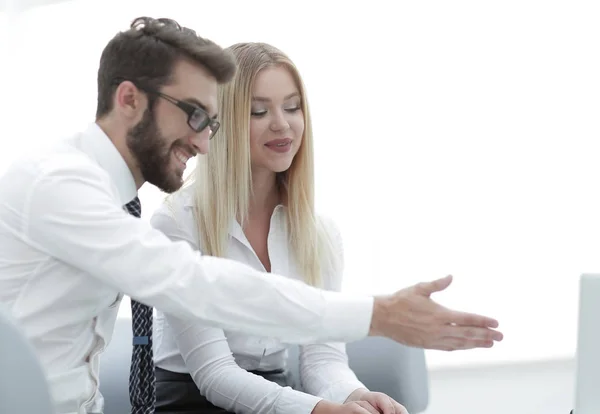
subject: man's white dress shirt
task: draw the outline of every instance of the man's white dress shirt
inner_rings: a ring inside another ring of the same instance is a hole
[[[182,318],[196,318],[226,329],[267,335],[291,342],[352,341],[367,335],[372,314],[373,299],[319,291],[283,277],[275,278],[232,260],[201,256],[185,242],[174,243],[144,220],[131,217],[121,207],[136,196],[136,188],[132,175],[121,156],[107,136],[96,124],[91,124],[85,131],[48,149],[33,152],[14,162],[0,179],[0,301],[16,319],[35,348],[47,375],[58,414],[82,414],[103,412],[103,400],[98,391],[99,356],[110,341],[122,293],[148,305]]]
[[[158,312],[154,326],[155,362],[156,366],[175,372],[190,373],[201,392],[210,402],[231,412],[260,414],[275,413],[287,413],[310,414],[314,407],[322,398],[342,404],[353,391],[364,386],[349,368],[344,344],[336,343],[305,345],[300,347],[300,378],[306,393],[285,388],[247,371],[271,371],[286,368],[287,348],[280,340],[263,335],[252,335],[216,328],[201,321],[191,321]],[[168,199],[151,218],[151,224],[173,240],[188,242],[195,250],[203,251],[194,214],[194,187],[189,186]],[[280,205],[276,207],[271,218],[267,242],[272,272],[298,280],[303,280],[289,248],[286,220],[286,208]],[[323,288],[340,291],[343,277],[343,252],[340,234],[332,221],[320,218],[332,241],[333,256],[322,264]],[[230,226],[226,257],[246,264],[261,272],[266,271],[244,233],[239,223],[235,221]],[[309,307],[299,311],[310,314],[313,309]],[[273,305],[272,312],[278,312],[278,308]]]

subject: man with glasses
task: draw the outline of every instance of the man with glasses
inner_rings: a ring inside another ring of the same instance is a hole
[[[15,162],[0,180],[0,301],[22,325],[46,371],[58,414],[102,413],[104,403],[98,391],[99,356],[110,341],[122,294],[131,296],[134,337],[130,387],[133,413],[153,413],[154,391],[151,326],[153,306],[183,318],[199,318],[226,329],[274,337],[293,343],[334,341],[349,342],[368,335],[383,335],[410,346],[449,350],[491,346],[503,336],[494,329],[498,322],[486,317],[449,310],[430,300],[431,293],[447,288],[450,278],[419,284],[387,296],[369,297],[322,291],[290,279],[261,273],[232,260],[197,255],[186,242],[172,242],[139,217],[142,209],[136,192],[146,181],[169,193],[181,188],[184,169],[190,157],[209,152],[209,143],[217,131],[217,84],[228,82],[236,71],[233,57],[210,41],[168,19],[137,18],[128,30],[117,34],[103,50],[98,73],[98,101],[96,119],[85,131],[49,149],[32,153]],[[353,402],[338,407],[340,413],[369,412]]]

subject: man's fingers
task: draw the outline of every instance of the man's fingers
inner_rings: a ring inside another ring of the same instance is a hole
[[[482,340],[478,340],[462,338],[450,337],[446,337],[440,339],[436,344],[431,347],[431,349],[436,349],[445,351],[464,350],[472,349],[477,348],[490,348],[494,345],[494,341]]]
[[[460,339],[492,341],[500,341],[504,338],[502,333],[488,328],[484,328],[469,326],[447,325],[442,328],[442,336],[447,337],[452,337]]]
[[[420,293],[426,296],[430,296],[432,294],[443,290],[447,288],[451,284],[452,280],[452,275],[445,276],[447,277],[428,282],[422,282],[416,285],[416,287]]]
[[[496,328],[500,325],[497,320],[484,316],[464,312],[454,311],[449,311],[448,318],[448,322],[458,325],[479,327],[486,328]]]

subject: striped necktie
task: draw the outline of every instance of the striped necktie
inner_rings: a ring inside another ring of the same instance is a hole
[[[155,385],[155,373],[153,360],[152,339],[153,308],[131,299],[132,324],[133,334],[133,346],[129,382],[130,403],[132,408],[131,414],[154,414],[156,398]],[[139,198],[135,197],[132,201],[126,204],[125,208],[128,213],[139,218],[141,215],[141,204]]]

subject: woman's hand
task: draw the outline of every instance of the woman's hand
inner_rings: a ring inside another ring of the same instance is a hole
[[[311,414],[379,414],[378,410],[365,401],[348,401],[342,404],[333,403],[322,399],[314,408]]]
[[[390,397],[383,393],[377,392],[372,392],[365,389],[358,389],[351,394],[345,402],[354,401],[363,401],[368,403],[380,413],[385,414],[409,414],[405,407],[400,404]]]

